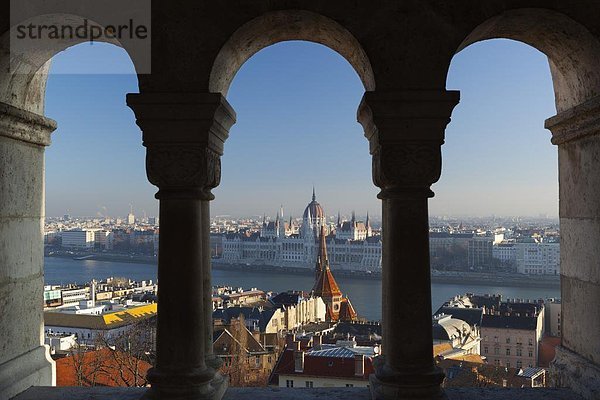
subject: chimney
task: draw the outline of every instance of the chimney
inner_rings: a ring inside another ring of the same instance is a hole
[[[320,350],[322,346],[322,336],[320,335],[314,335],[312,339],[313,339],[313,349],[318,350]]]
[[[299,341],[294,341],[293,343],[294,347],[294,351],[300,351],[301,349],[301,342]]]
[[[356,354],[354,355],[355,369],[355,375],[358,376],[364,376],[365,370],[365,356],[361,354]]]
[[[300,373],[302,373],[304,369],[304,352],[300,350],[295,350],[294,353],[295,368],[295,372]],[[299,346],[299,342],[297,342],[298,344],[298,348]]]

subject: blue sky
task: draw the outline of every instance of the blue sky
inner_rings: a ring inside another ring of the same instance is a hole
[[[307,42],[285,42],[263,49],[243,65],[233,81],[228,97],[239,117],[224,148],[222,184],[214,192],[213,215],[250,215],[274,214],[282,203],[287,215],[300,216],[315,185],[318,199],[328,214],[349,213],[380,215],[380,204],[376,197],[378,190],[371,182],[371,165],[367,142],[356,119],[356,111],[364,89],[354,70],[341,56],[325,47]],[[461,90],[461,102],[454,111],[443,148],[444,166],[441,180],[434,187],[437,196],[430,202],[432,215],[558,215],[557,150],[551,145],[549,132],[543,129],[544,119],[555,114],[551,78],[546,57],[529,46],[505,40],[495,40],[472,45],[454,57],[446,87]],[[147,182],[144,169],[144,151],[132,111],[125,104],[125,93],[137,92],[137,80],[125,51],[110,45],[84,43],[54,57],[46,95],[46,115],[58,121],[59,127],[47,152],[47,215],[125,215],[131,203],[136,213],[157,214],[156,189]],[[97,75],[100,70],[113,74]]]

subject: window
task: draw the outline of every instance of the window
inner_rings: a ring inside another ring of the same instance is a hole
[[[506,355],[509,356],[511,355],[510,348],[507,348],[506,351]]]
[[[494,342],[498,343],[496,342],[498,342],[498,337],[496,336],[494,336]]]
[[[507,360],[506,365],[506,367],[509,368],[511,367],[510,361],[509,363]]]
[[[344,386],[349,387],[354,387],[354,385],[352,384],[347,384]]]
[[[488,348],[486,345],[484,348],[484,354],[488,354]]]
[[[518,360],[516,364],[517,366],[517,368],[521,368],[522,366],[522,361],[520,360]]]
[[[500,366],[500,360],[496,359],[494,361],[495,366]]]
[[[510,344],[511,342],[511,341],[510,337],[507,337],[506,340],[506,344]]]
[[[522,349],[518,348],[517,347],[516,354],[518,356],[522,356]]]
[[[313,383],[314,385],[313,381],[306,381],[305,384],[307,388],[313,388]]]
[[[530,350],[528,352],[528,357],[531,357],[529,358],[533,357],[533,352],[534,351]]]
[[[294,381],[292,380],[286,380],[286,387],[294,387]]]
[[[533,339],[530,338],[528,341],[528,343],[530,346],[533,345]]]
[[[499,355],[500,354],[499,349],[497,346],[495,349],[494,347],[494,353],[495,355]]]

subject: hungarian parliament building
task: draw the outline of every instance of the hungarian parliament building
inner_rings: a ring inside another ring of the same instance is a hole
[[[220,263],[307,268],[314,268],[319,250],[319,237],[322,226],[327,234],[326,241],[329,254],[329,263],[333,269],[359,271],[381,271],[381,256],[382,244],[380,235],[374,235],[368,214],[365,221],[357,221],[354,212],[350,221],[342,221],[339,215],[336,224],[328,225],[323,209],[317,200],[313,189],[312,201],[306,206],[300,227],[291,219],[286,223],[282,208],[273,222],[264,220],[259,232],[244,232],[227,234],[223,239],[223,251]]]

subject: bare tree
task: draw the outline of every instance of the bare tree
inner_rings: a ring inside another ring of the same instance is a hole
[[[125,386],[138,387],[147,385],[146,374],[147,366],[152,363],[154,351],[154,330],[155,322],[154,317],[146,320],[133,323],[116,336],[110,336],[103,334],[97,335],[97,347],[109,349],[105,353],[107,358],[103,363],[102,370],[109,375],[111,380],[118,386]]]

